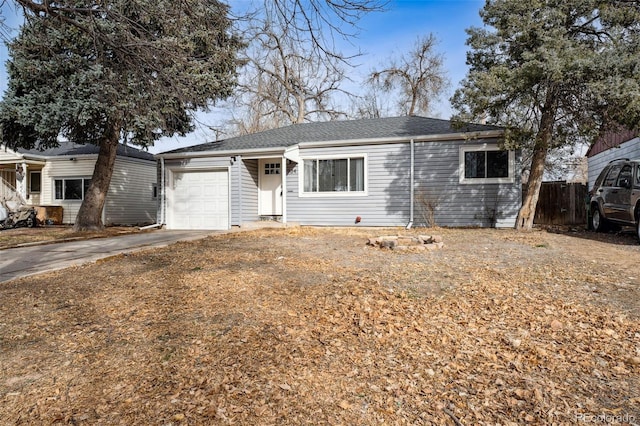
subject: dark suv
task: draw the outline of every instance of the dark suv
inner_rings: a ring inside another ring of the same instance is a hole
[[[636,235],[640,240],[640,159],[622,159],[612,161],[604,168],[598,177],[590,194],[591,227],[597,231],[605,231],[613,225],[634,226],[636,230]]]

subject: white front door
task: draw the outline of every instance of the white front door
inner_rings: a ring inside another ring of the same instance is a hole
[[[282,215],[282,200],[283,196],[282,191],[282,162],[280,158],[264,159],[259,161],[259,182],[260,190],[259,215]]]

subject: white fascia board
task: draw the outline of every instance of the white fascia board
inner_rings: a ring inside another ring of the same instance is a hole
[[[24,163],[28,165],[45,165],[47,161],[43,160],[36,160],[26,157],[22,156],[14,159],[0,161],[0,165],[4,165],[20,163]]]
[[[41,157],[47,161],[70,161],[71,159],[80,160],[87,160],[91,159],[94,160],[98,158],[98,154],[92,154],[70,155],[66,155],[65,153],[65,155],[49,157]]]
[[[25,163],[29,165],[42,165],[42,166],[46,165],[47,162],[44,160],[39,160],[29,159],[25,158]]]
[[[67,154],[63,155],[49,157],[43,156],[37,157],[50,162],[61,162],[70,161],[71,159],[80,160],[97,160],[99,154],[95,153],[96,154],[89,154],[71,155]],[[150,160],[139,158],[120,155],[116,155],[116,161],[126,161],[144,164],[152,165],[156,164],[156,160]]]
[[[156,158],[173,159],[193,158],[204,157],[219,157],[241,155],[245,158],[250,158],[246,155],[256,155],[261,158],[268,158],[269,154],[280,156],[285,152],[286,147],[278,147],[276,148],[264,148],[250,149],[228,150],[217,150],[179,153],[169,154],[171,153],[164,154],[160,153],[155,155]]]
[[[22,159],[24,158],[24,154],[22,154],[14,150],[3,144],[1,145],[0,146],[0,150],[10,153],[16,156],[17,158]]]
[[[404,143],[410,143],[412,139],[416,142],[431,142],[457,140],[471,140],[485,138],[494,138],[504,136],[504,130],[492,130],[490,131],[469,132],[445,134],[413,136],[407,137],[371,138],[344,140],[321,141],[315,142],[302,142],[297,145],[301,148],[317,148],[331,146],[375,145],[381,144]]]
[[[300,152],[299,145],[293,145],[295,146],[291,146],[286,149],[283,155],[287,160],[290,160],[296,163],[300,163]]]

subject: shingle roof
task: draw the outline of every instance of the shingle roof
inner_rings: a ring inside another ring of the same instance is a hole
[[[70,142],[60,142],[59,146],[42,150],[35,149],[27,150],[19,148],[15,151],[21,154],[30,155],[41,157],[48,157],[71,156],[98,154],[99,152],[99,146],[92,144],[87,144],[83,145]],[[119,144],[117,150],[117,155],[120,156],[146,160],[154,161],[154,155],[128,145]]]
[[[398,117],[321,122],[296,124],[280,128],[198,145],[167,151],[160,154],[188,153],[193,152],[247,150],[262,148],[282,148],[306,142],[314,142],[367,139],[376,139],[397,138],[402,139],[430,135],[442,135],[455,133],[497,130],[502,130],[501,127],[486,125],[466,124],[462,127],[453,126],[451,121],[417,116]]]

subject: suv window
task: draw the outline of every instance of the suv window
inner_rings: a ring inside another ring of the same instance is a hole
[[[640,186],[640,165],[639,165],[635,167],[637,168],[636,169],[635,182],[637,186]]]
[[[625,165],[622,169],[620,173],[616,182],[616,184],[617,188],[622,186],[622,180],[626,179],[629,183],[630,181],[631,183],[632,173],[631,165]]]
[[[612,165],[608,173],[607,174],[602,186],[613,186],[616,181],[616,179],[622,166],[623,165],[615,164],[617,165]]]

